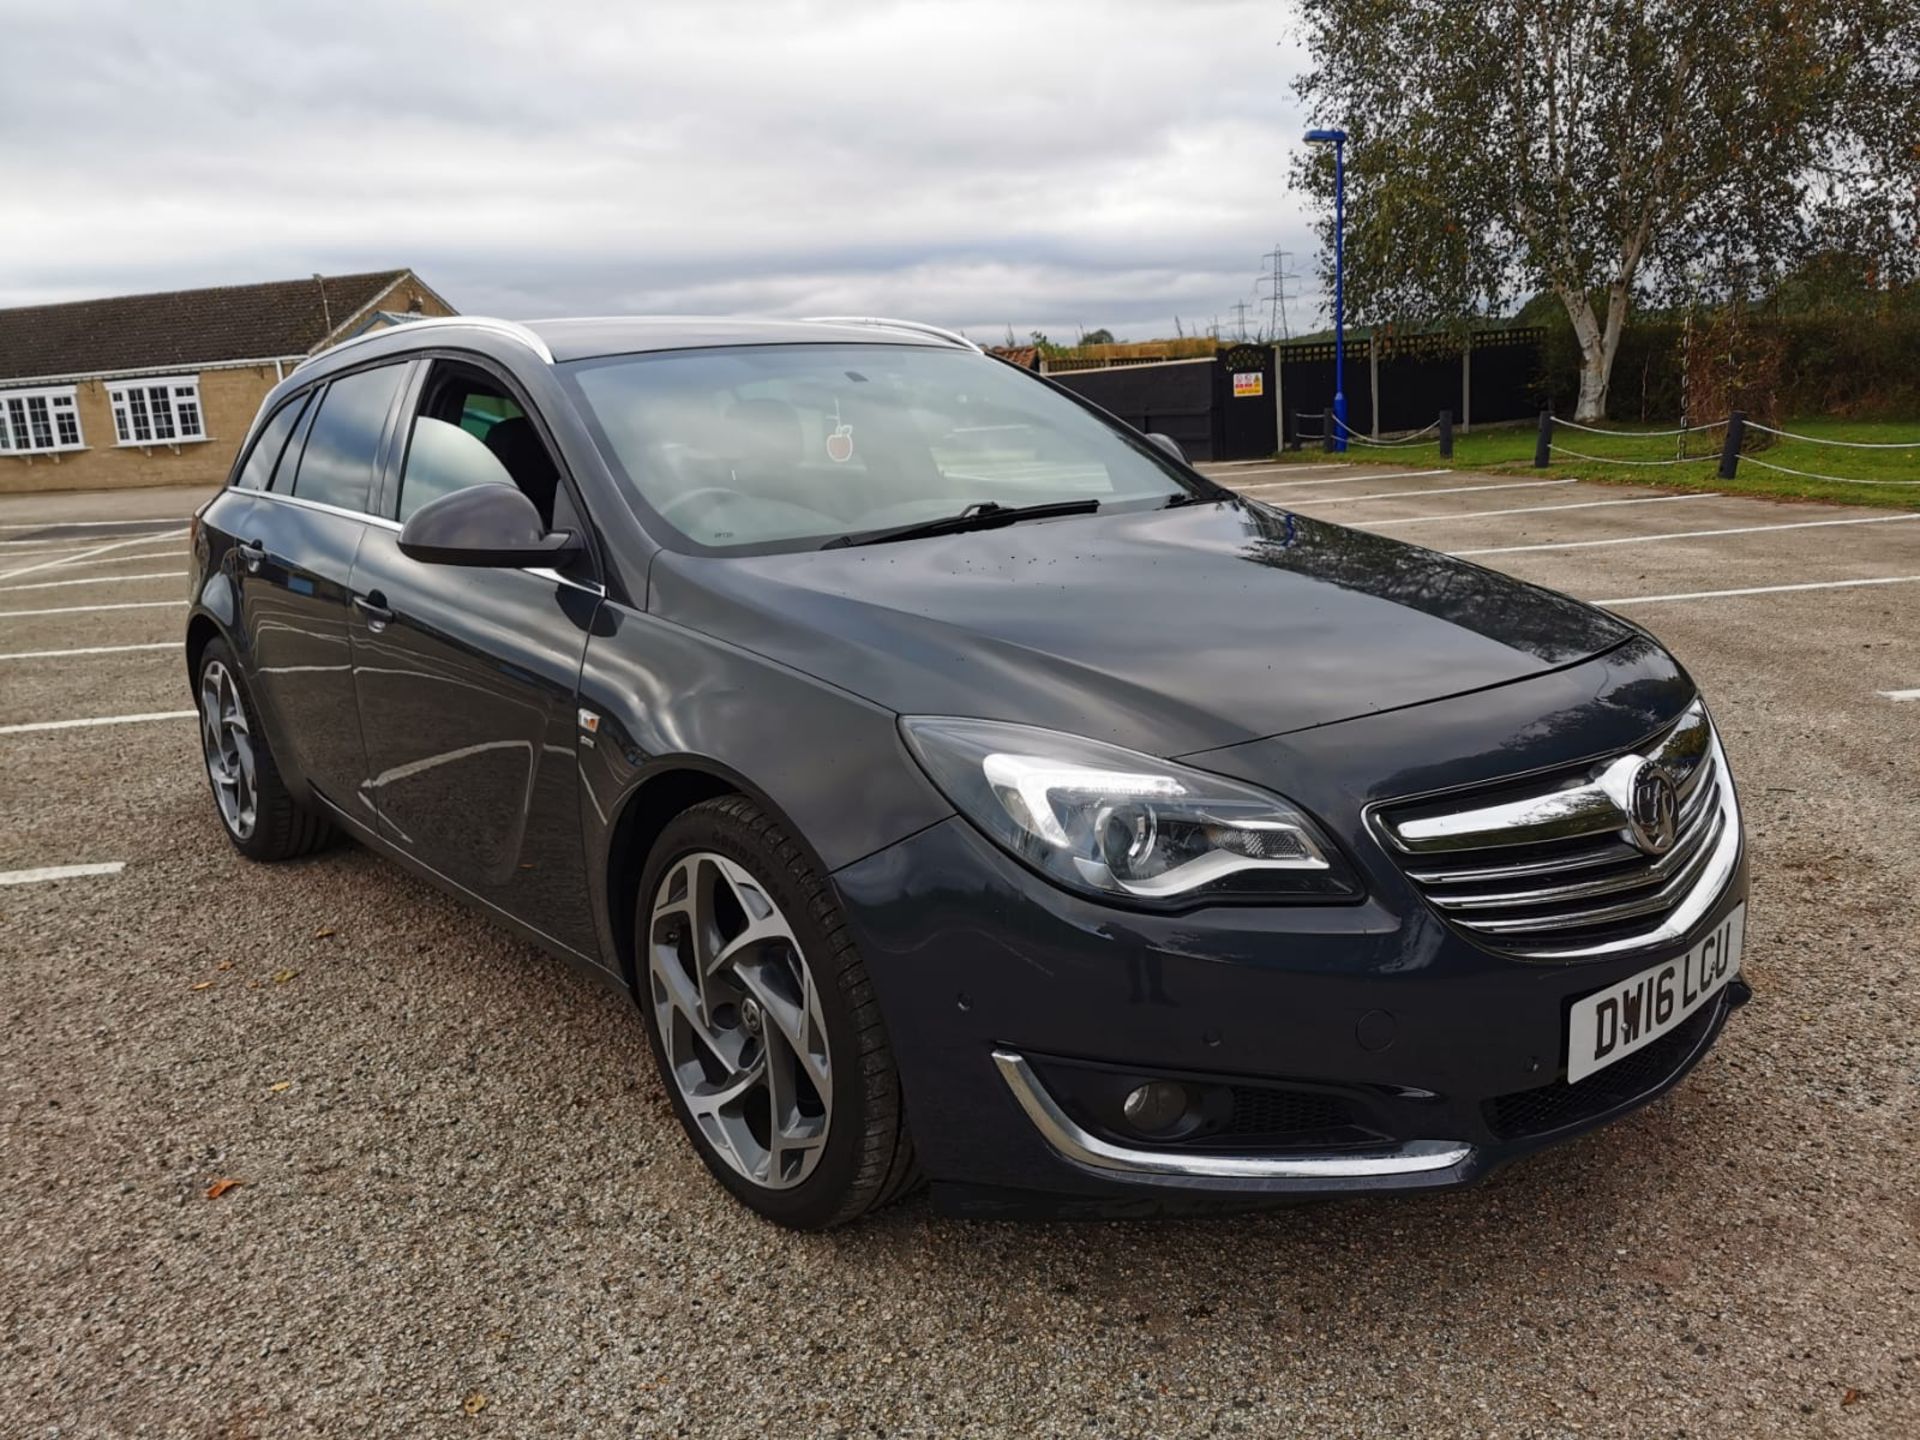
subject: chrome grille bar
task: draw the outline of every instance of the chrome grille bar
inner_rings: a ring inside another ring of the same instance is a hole
[[[1575,771],[1482,788],[1470,795],[1384,806],[1373,812],[1373,824],[1416,886],[1444,918],[1487,945],[1531,959],[1576,959],[1654,945],[1686,933],[1718,898],[1739,859],[1741,835],[1737,802],[1722,750],[1703,705],[1696,701],[1666,732],[1638,752],[1609,757]],[[1651,854],[1635,843],[1630,811],[1635,781],[1651,762],[1672,778],[1679,802],[1672,845],[1663,853]]]

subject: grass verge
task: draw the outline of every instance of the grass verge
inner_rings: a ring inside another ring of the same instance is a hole
[[[1920,509],[1920,422],[1868,422],[1809,417],[1783,423],[1779,428],[1814,438],[1807,440],[1776,439],[1765,448],[1744,453],[1735,480],[1723,481],[1716,475],[1724,431],[1718,428],[1679,436],[1654,434],[1629,426],[1610,427],[1603,435],[1556,426],[1550,474],[1558,477],[1797,500],[1836,502],[1900,509]],[[1440,459],[1436,440],[1377,448],[1354,442],[1347,458],[1430,468],[1453,468],[1500,473],[1532,473],[1536,431],[1530,427],[1486,429],[1456,435],[1453,458]],[[1863,450],[1819,444],[1818,439],[1878,443],[1916,441],[1915,448]],[[1312,463],[1327,458],[1316,448],[1282,454],[1280,460]],[[1814,479],[1770,469],[1769,465],[1836,478]]]

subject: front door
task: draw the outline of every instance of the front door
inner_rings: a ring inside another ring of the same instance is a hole
[[[252,676],[273,737],[297,777],[328,803],[353,815],[366,767],[350,669],[351,572],[364,534],[372,482],[406,366],[403,362],[340,376],[315,397],[289,402],[302,408],[273,469],[234,520],[242,628],[254,660]],[[275,438],[271,421],[261,443]]]
[[[585,878],[579,803],[577,685],[599,587],[546,572],[419,563],[399,552],[397,529],[374,524],[361,543],[351,582],[362,602],[352,619],[352,648],[359,719],[369,762],[362,794],[391,843],[449,880],[578,953],[595,957],[598,945]],[[555,506],[570,507],[551,456],[530,419],[498,378],[467,363],[437,359],[397,440],[397,521],[432,499],[473,483],[517,484],[552,522]]]

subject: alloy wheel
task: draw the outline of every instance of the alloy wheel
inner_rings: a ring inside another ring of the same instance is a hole
[[[258,800],[256,759],[245,710],[232,675],[219,660],[209,661],[202,671],[199,698],[203,747],[216,801],[225,824],[237,840],[245,841],[252,835],[257,819]]]
[[[650,992],[669,1072],[695,1124],[720,1159],[748,1181],[768,1189],[790,1189],[811,1176],[825,1148],[832,1111],[832,1061],[817,989],[796,934],[764,886],[738,863],[711,851],[685,855],[668,869],[655,893],[647,948]]]

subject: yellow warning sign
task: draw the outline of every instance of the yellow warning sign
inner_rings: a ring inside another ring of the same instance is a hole
[[[1264,392],[1264,372],[1236,372],[1233,376],[1233,394],[1235,398],[1261,397]]]

